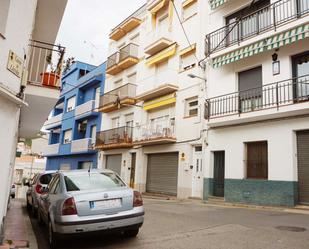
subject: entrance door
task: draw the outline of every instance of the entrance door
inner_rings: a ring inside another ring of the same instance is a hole
[[[224,197],[224,187],[225,169],[225,151],[217,151],[215,152],[214,153],[214,186],[213,192],[214,190],[214,196],[223,197]]]
[[[107,155],[106,158],[106,168],[111,170],[115,172],[119,175],[121,175],[121,165],[122,155],[120,154],[118,155]]]
[[[131,165],[130,180],[130,187],[133,188],[134,188],[135,179],[135,175],[136,161],[136,153],[132,153],[131,156]]]
[[[305,204],[309,204],[309,130],[305,130],[307,131],[301,131],[297,132],[297,151],[298,171],[298,186],[299,202]]]
[[[192,196],[195,197],[202,198],[202,196],[203,190],[202,192],[203,186],[203,174],[202,155],[202,146],[197,146],[196,148],[195,146],[195,151],[193,157],[193,162],[192,181]]]

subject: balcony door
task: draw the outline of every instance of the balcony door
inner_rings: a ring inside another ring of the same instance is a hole
[[[293,83],[294,87],[293,89],[295,102],[304,101],[308,101],[309,99],[309,52],[307,52],[302,54],[298,55],[292,57],[293,73],[294,82]]]
[[[246,112],[253,111],[262,107],[262,67],[260,66],[255,68],[241,72],[238,73],[239,87],[239,112]]]

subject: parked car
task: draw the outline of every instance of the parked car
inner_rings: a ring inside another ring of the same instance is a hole
[[[135,237],[143,223],[144,219],[144,210],[142,198],[140,193],[128,187],[117,174],[109,170],[93,170],[89,172],[86,170],[75,170],[56,173],[53,178],[48,187],[48,191],[40,197],[40,201],[38,213],[39,222],[48,225],[50,247],[55,249],[60,236],[65,238],[65,235],[82,234],[92,232],[105,232],[118,231],[129,237]]]
[[[38,206],[38,202],[39,198],[44,191],[45,187],[46,189],[51,180],[53,175],[56,172],[52,171],[54,172],[49,172],[39,173],[35,174],[31,181],[26,184],[29,187],[26,193],[26,197],[27,205],[28,210],[32,212],[33,216],[37,214]]]
[[[15,186],[13,183],[10,190],[10,194],[11,198],[15,199],[13,198],[15,198],[16,190]]]

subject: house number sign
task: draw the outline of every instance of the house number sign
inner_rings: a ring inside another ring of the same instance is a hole
[[[10,49],[9,53],[7,67],[7,69],[18,77],[21,78],[23,69],[23,60],[19,57],[12,51]]]

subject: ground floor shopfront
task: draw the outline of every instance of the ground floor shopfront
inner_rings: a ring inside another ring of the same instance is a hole
[[[202,146],[198,144],[178,143],[172,143],[174,144],[154,145],[140,147],[136,147],[131,149],[121,149],[104,151],[101,155],[102,159],[101,164],[103,168],[107,168],[116,171],[131,187],[143,192],[156,193],[176,196],[179,198],[184,198],[193,197],[202,198],[203,184]]]
[[[203,198],[206,200],[211,196],[223,197],[226,202],[233,202],[246,203],[259,205],[292,206],[299,204],[297,203],[309,204],[309,117],[303,116],[285,118],[280,120],[270,120],[253,124],[244,124],[231,127],[209,129],[208,144],[205,157],[207,165],[204,179]]]

